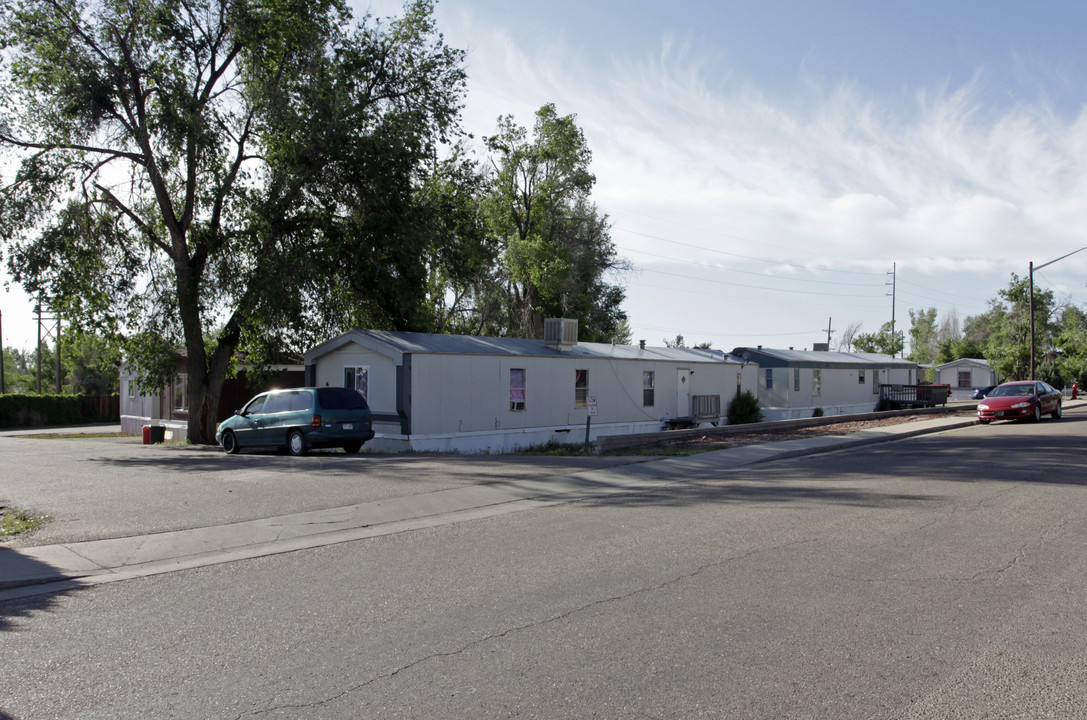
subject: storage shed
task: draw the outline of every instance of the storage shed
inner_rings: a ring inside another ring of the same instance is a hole
[[[738,347],[731,354],[741,359],[758,365],[757,395],[766,420],[811,417],[818,407],[827,415],[872,412],[878,402],[881,384],[913,385],[917,376],[917,366],[915,362],[875,353],[854,353]]]
[[[545,322],[545,340],[362,330],[353,330],[311,349],[305,356],[307,384],[355,387],[366,396],[374,414],[377,437],[366,446],[383,451],[500,452],[555,442],[576,443],[602,435],[657,431],[678,417],[688,418],[691,423],[720,423],[727,404],[740,387],[754,390],[755,368],[715,350],[578,343],[576,320],[550,319]]]
[[[998,384],[995,371],[990,367],[987,360],[975,358],[963,358],[935,366],[936,383],[950,385],[953,397],[957,399],[969,399],[971,392],[975,388],[992,386]]]

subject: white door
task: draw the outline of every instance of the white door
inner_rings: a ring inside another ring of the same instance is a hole
[[[677,417],[687,417],[692,415],[690,386],[689,377],[690,373],[689,369],[677,369]]]

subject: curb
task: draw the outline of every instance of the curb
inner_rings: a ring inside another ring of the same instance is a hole
[[[977,420],[972,418],[908,429],[892,430],[865,430],[846,436],[823,436],[744,446],[626,465],[614,470],[586,470],[556,481],[553,477],[501,486],[470,486],[449,490],[445,496],[406,497],[317,511],[165,533],[14,549],[0,548],[0,601],[123,580],[330,545],[581,500],[649,490],[688,481],[714,479],[736,468],[827,453],[972,426]]]

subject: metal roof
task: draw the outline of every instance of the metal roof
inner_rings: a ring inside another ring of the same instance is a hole
[[[859,367],[864,368],[874,366],[912,368],[918,366],[915,362],[878,353],[857,353],[784,350],[778,349],[741,347],[733,350],[731,354],[766,367],[794,366],[823,368],[838,367]]]
[[[355,329],[306,352],[307,364],[352,340],[364,346],[380,345],[400,353],[480,355],[600,358],[623,360],[659,361],[690,363],[741,363],[739,359],[726,355],[723,351],[692,348],[647,347],[579,342],[566,351],[550,345],[539,339],[508,338]]]

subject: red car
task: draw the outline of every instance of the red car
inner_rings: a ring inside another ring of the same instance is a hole
[[[1036,422],[1040,420],[1042,415],[1047,414],[1058,420],[1062,414],[1062,393],[1046,383],[1039,381],[1019,381],[1006,383],[993,388],[977,406],[978,421],[986,424],[995,419],[1015,419],[1030,418]]]

